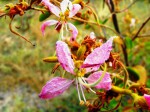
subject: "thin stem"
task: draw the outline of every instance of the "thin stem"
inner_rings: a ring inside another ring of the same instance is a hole
[[[87,7],[92,11],[97,22],[99,25],[99,19],[96,13],[93,8],[87,5],[84,5]]]
[[[9,28],[11,32],[18,36],[22,38],[33,46],[35,46],[33,43],[26,38],[22,36],[18,33],[13,30],[12,28],[12,24],[13,18],[12,18],[9,24]]]
[[[71,18],[74,20],[77,20],[83,22],[88,23],[99,26],[99,27],[103,27],[108,29],[112,31],[117,35],[121,37],[121,35],[110,27],[105,25],[99,24],[95,22],[89,21],[87,21],[83,19],[75,17]]]
[[[150,19],[150,17],[148,17],[143,23],[137,32],[132,39],[133,42],[138,36],[141,31],[148,22]]]

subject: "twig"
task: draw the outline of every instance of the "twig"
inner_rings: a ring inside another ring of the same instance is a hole
[[[22,36],[18,33],[13,30],[12,28],[12,24],[13,18],[12,18],[9,24],[9,28],[11,32],[18,36],[22,38],[26,41],[30,43],[31,45],[36,46],[32,43],[30,42],[32,41],[30,41],[26,38]]]
[[[133,1],[130,5],[129,5],[125,8],[121,10],[117,11],[114,11],[114,13],[121,13],[125,11],[135,4],[138,0]]]
[[[150,19],[150,18],[149,16],[146,20],[146,21],[143,22],[143,23],[137,32],[132,39],[133,42],[138,36],[140,32],[148,22]]]
[[[126,45],[123,39],[123,37],[121,34],[119,28],[116,14],[113,12],[115,12],[115,8],[114,4],[112,0],[105,0],[106,4],[107,4],[109,9],[112,14],[112,18],[115,29],[120,35],[120,37],[122,37],[122,38],[121,38],[123,42],[124,44],[125,45],[121,45],[122,50],[124,55],[124,59],[127,67],[129,65],[128,62],[128,55],[126,49]]]

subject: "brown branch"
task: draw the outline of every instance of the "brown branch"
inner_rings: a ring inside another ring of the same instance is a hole
[[[134,41],[138,36],[141,31],[148,22],[150,19],[150,15],[142,24],[141,26],[135,35],[133,36],[132,41]]]
[[[116,13],[121,13],[127,10],[128,9],[138,1],[139,0],[136,0],[134,1],[129,5],[125,8],[121,10],[113,12]]]
[[[13,30],[12,28],[12,24],[13,18],[12,18],[9,24],[9,28],[11,32],[18,36],[22,38],[26,41],[30,43],[31,45],[36,46],[32,43],[30,42],[32,41],[30,41],[26,38],[21,35]]]
[[[115,7],[113,1],[114,0],[105,0],[106,3],[109,9],[112,14],[112,18],[115,30],[121,35],[122,36],[120,36],[124,44],[125,45],[121,45],[122,51],[124,55],[124,58],[126,66],[128,66],[129,65],[128,60],[128,55],[126,49],[126,45],[123,39],[123,37],[120,32],[118,22],[116,13],[114,13],[115,11]]]

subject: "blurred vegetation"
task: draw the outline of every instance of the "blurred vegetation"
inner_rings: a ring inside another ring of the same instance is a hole
[[[40,12],[28,11],[23,17],[16,16],[13,22],[13,27],[16,31],[20,33],[36,44],[36,46],[34,47],[24,41],[24,40],[10,32],[8,24],[11,20],[7,17],[0,18],[0,66],[0,111],[5,112],[77,112],[75,111],[82,112],[87,111],[85,107],[79,106],[79,102],[77,96],[77,92],[74,86],[62,95],[52,100],[47,100],[47,101],[39,99],[38,95],[41,90],[42,86],[51,78],[50,73],[54,65],[45,63],[42,60],[42,58],[53,55],[55,43],[58,38],[58,33],[51,27],[47,28],[45,37],[42,36],[40,29],[42,23],[38,21],[39,19]],[[150,14],[150,0],[140,0],[133,5],[129,10],[122,13],[117,14],[118,18],[119,25],[122,33],[125,37],[127,48],[128,53],[129,63],[131,67],[136,67],[136,65],[140,65],[146,68],[148,77],[146,77],[147,82],[147,86],[150,87],[150,51],[150,22],[144,27],[140,34],[143,35],[149,35],[145,37],[141,37],[137,39],[133,42],[131,38],[137,31],[141,25]],[[111,19],[107,20],[109,13],[108,9],[106,7],[103,9],[101,3],[100,5],[99,0],[90,1],[93,3],[89,4],[94,7],[102,22],[107,25],[113,27]],[[84,36],[88,35],[90,31],[94,30],[97,36],[101,35],[98,28],[88,25],[77,25],[79,32],[79,36]],[[128,105],[126,104],[122,102],[122,106],[127,105],[128,108],[126,109],[119,108],[117,112],[127,112],[128,110],[131,112],[137,110],[130,107],[131,102]],[[119,3],[119,9],[125,9],[132,0],[125,0]],[[3,7],[5,3],[14,2],[18,0],[0,0],[0,7]],[[136,18],[136,22],[134,27],[130,27],[130,22],[127,20],[132,18]],[[107,37],[115,35],[113,33],[106,29]],[[141,78],[145,69],[141,72],[138,71]],[[117,104],[117,102],[113,101],[111,107]],[[59,72],[57,72],[57,73],[59,76]]]

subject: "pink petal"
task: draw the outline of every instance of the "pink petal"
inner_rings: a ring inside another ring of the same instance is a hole
[[[74,68],[75,68],[73,60],[71,57],[71,53],[69,49],[67,44],[65,42],[61,41],[57,41],[56,46],[56,51],[58,59],[58,60],[63,68],[64,69],[69,72],[73,74],[74,74]]]
[[[115,37],[111,37],[107,42],[103,44],[99,47],[93,50],[93,52],[88,55],[85,60],[82,66],[80,67],[85,68],[97,66],[100,65],[99,66],[105,62],[107,60],[108,60],[110,53],[111,49],[112,51],[112,46],[113,38]],[[99,67],[95,67],[97,68]]]
[[[60,9],[56,6],[49,2],[49,0],[42,0],[42,3],[44,3],[44,5],[48,7],[50,11],[58,17],[61,17],[59,16],[60,12]]]
[[[44,22],[41,27],[42,34],[44,35],[46,33],[44,32],[46,27],[49,26],[54,25],[58,23],[58,21],[54,20],[49,20],[45,22]]]
[[[78,30],[77,29],[73,24],[69,23],[67,23],[69,27],[69,30],[71,30],[72,35],[71,39],[73,42],[76,38],[78,34]]]
[[[73,4],[72,7],[70,3],[69,6],[70,4],[69,8],[70,12],[69,11],[69,16],[70,18],[76,15],[77,13],[81,8],[82,7],[78,4]]]
[[[73,80],[70,80],[59,77],[54,77],[54,78],[50,80],[45,84],[47,85],[44,85],[40,94],[39,95],[40,98],[45,99],[50,99],[55,97],[61,94],[67,89],[68,89],[68,87],[72,84]]]
[[[146,94],[144,94],[144,99],[145,97],[146,102],[150,109],[150,95]]]
[[[61,10],[63,14],[64,14],[64,13],[67,9],[69,1],[70,0],[63,0],[60,4]]]
[[[105,76],[103,78],[100,83],[95,86],[95,88],[100,89],[110,90],[111,88],[111,83],[112,81],[110,77],[110,74],[106,72]],[[103,72],[101,71],[97,72],[96,72],[90,75],[87,79],[88,83],[93,83],[99,79]]]

